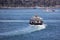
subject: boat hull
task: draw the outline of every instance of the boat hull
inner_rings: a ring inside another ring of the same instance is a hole
[[[42,25],[42,23],[29,23],[32,25]]]
[[[30,25],[31,27],[37,29],[38,30],[45,29],[46,28],[46,24],[41,24],[43,25]]]

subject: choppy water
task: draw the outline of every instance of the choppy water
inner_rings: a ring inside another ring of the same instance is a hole
[[[60,30],[60,9],[55,9],[55,12],[49,11],[49,12],[46,12],[45,9],[0,9],[0,40],[60,40],[60,31],[59,30]],[[29,25],[29,20],[32,16],[34,16],[35,14],[38,14],[39,16],[42,17],[45,24],[47,24],[46,28],[42,30],[36,31],[36,30],[35,31],[29,30],[30,29],[31,29]],[[26,30],[29,30],[29,31],[26,31]],[[24,29],[22,30],[22,29]],[[27,28],[27,29],[26,28]],[[31,31],[31,32],[30,32]]]

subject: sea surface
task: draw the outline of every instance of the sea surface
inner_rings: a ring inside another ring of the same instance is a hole
[[[60,40],[60,8],[54,8],[53,10],[54,10],[56,11],[52,11],[52,8],[51,10],[47,11],[46,10],[46,9],[39,8],[33,9],[19,9],[21,8],[17,9],[19,8],[15,8],[13,9],[0,9],[0,40]],[[47,25],[45,29],[40,30],[36,30],[34,31],[30,28],[29,21],[32,16],[35,16],[33,15],[37,15],[41,17],[46,25]],[[29,29],[30,29],[30,30],[29,31]]]

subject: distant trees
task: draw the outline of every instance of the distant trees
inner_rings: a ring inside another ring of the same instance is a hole
[[[60,0],[0,0],[0,7],[21,7],[21,6],[25,7],[38,6],[42,6],[47,7],[51,6],[60,5]]]

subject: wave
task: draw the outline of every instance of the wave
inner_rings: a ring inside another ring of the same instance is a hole
[[[0,32],[0,37],[3,36],[8,36],[19,35],[29,33],[39,30],[45,29],[45,26],[47,25],[43,25],[42,27],[39,26],[37,27],[39,27],[41,28],[33,28],[36,27],[38,26],[36,26],[32,25],[30,25],[25,28],[12,31],[1,33]],[[29,22],[29,20],[0,20],[0,22]],[[60,20],[42,20],[45,22],[60,22]]]
[[[33,25],[29,25],[28,27],[21,29],[16,30],[3,33],[0,33],[0,36],[8,36],[19,35],[29,33],[39,30],[45,29],[45,25],[41,26],[37,25],[39,26],[35,25],[37,26]],[[38,27],[40,28],[37,28]]]

